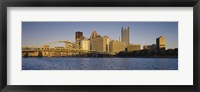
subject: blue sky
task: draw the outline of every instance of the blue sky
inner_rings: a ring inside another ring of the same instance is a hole
[[[113,40],[118,40],[121,35],[121,30],[122,26],[126,29],[129,25],[130,31],[130,43],[135,44],[148,45],[155,44],[156,42],[156,38],[160,36],[164,36],[166,39],[166,48],[178,48],[178,22],[22,22],[22,45],[25,46],[41,46],[47,43],[57,41],[64,40],[68,40],[74,42],[75,40],[75,31],[79,31],[83,32],[84,36],[88,38],[89,38],[94,29],[95,30],[96,30],[98,34],[102,36],[106,35],[110,37]]]

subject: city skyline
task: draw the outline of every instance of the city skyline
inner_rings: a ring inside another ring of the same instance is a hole
[[[94,30],[100,35],[103,36],[107,35],[111,40],[119,40],[119,36],[121,39],[121,29],[122,27],[126,28],[129,27],[130,29],[130,43],[132,44],[136,44],[147,45],[156,44],[156,38],[160,36],[165,36],[167,41],[166,43],[166,47],[167,49],[172,48],[178,48],[178,22],[22,22],[22,45],[25,46],[40,46],[45,44],[51,42],[62,40],[68,40],[74,42],[75,42],[75,32],[79,31],[84,33],[82,34],[87,38],[89,38]]]

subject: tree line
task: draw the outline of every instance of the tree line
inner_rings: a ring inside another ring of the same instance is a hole
[[[178,57],[178,49],[169,49],[167,50],[161,49],[159,50],[145,50],[131,51],[122,51],[117,54],[116,53],[116,57]]]

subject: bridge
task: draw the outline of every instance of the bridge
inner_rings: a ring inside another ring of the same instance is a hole
[[[22,56],[25,57],[44,57],[42,56],[49,57],[54,57],[69,56],[73,56],[90,57],[106,57],[111,55],[107,53],[102,53],[94,51],[88,50],[87,51],[82,49],[82,48],[79,44],[71,42],[70,43],[67,39],[66,41],[58,41],[47,43],[39,47],[31,46],[22,47]],[[64,43],[65,45],[65,47],[50,47],[50,45],[57,44],[59,43]]]
[[[22,56],[66,56],[70,55],[83,53],[87,53],[89,51],[82,50],[81,46],[78,44],[71,42],[67,40],[65,41],[58,41],[47,43],[40,47],[29,46],[23,47],[22,48]],[[65,45],[65,47],[55,47],[51,48],[50,45],[57,44],[59,43],[64,43]]]

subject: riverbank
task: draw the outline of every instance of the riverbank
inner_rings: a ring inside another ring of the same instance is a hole
[[[67,58],[178,58],[178,56],[139,56],[125,57],[120,57],[116,56],[108,57],[84,57],[70,56],[52,56],[53,59],[54,58],[58,58],[62,57]],[[48,56],[39,57],[32,56],[28,57],[22,57],[25,58],[35,58],[33,57],[37,58],[41,58],[46,57]],[[50,58],[51,58],[51,57],[47,57]]]

